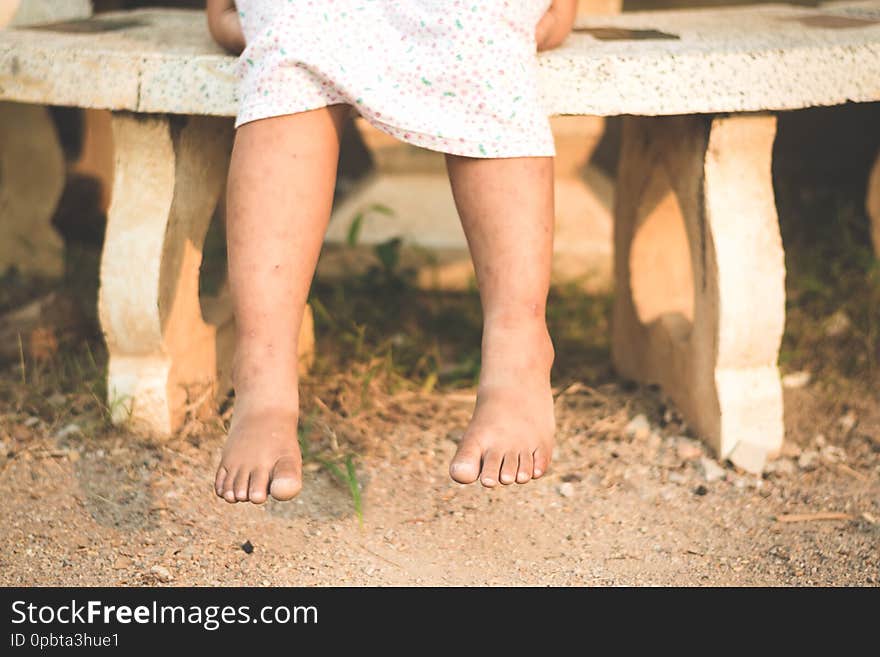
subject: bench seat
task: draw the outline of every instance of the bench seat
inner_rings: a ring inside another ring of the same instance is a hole
[[[814,9],[782,4],[703,10],[677,10],[583,17],[564,47],[540,56],[541,83],[546,106],[551,114],[610,116],[629,114],[662,115],[782,110],[880,100],[880,4],[871,0],[856,2],[833,2]],[[0,39],[0,96],[5,100],[148,113],[235,116],[235,60],[221,52],[208,36],[202,11],[146,9],[105,14],[83,21],[8,30]]]
[[[784,259],[770,174],[776,126],[774,111],[880,100],[880,0],[828,3],[811,8],[782,4],[707,10],[649,12],[579,18],[577,30],[562,48],[540,56],[541,86],[549,112],[564,115],[624,116],[614,215],[615,299],[612,342],[613,362],[622,376],[660,385],[679,407],[690,426],[722,456],[755,473],[783,443],[782,398],[777,362],[785,318]],[[201,11],[139,10],[35,27],[0,30],[0,170],[10,170],[32,152],[14,126],[26,126],[28,106],[59,105],[112,110],[115,173],[101,273],[100,315],[110,354],[108,388],[117,416],[154,433],[172,432],[195,402],[228,387],[232,323],[225,297],[202,306],[198,297],[198,276],[205,231],[223,188],[236,110],[234,60],[211,43]],[[0,224],[0,266],[5,264],[2,244],[48,232],[52,204],[60,192],[58,158],[48,154],[42,173],[48,182],[39,190],[32,183],[37,170],[0,180],[0,200],[16,198],[19,210]],[[872,172],[869,208],[880,243],[880,164]],[[312,350],[309,315],[300,347],[304,364]]]

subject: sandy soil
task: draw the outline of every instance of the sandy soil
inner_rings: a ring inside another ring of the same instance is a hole
[[[375,398],[371,411],[356,423],[315,416],[309,444],[331,453],[339,440],[356,442],[365,517],[360,525],[349,492],[319,463],[308,462],[305,491],[295,502],[231,506],[213,496],[210,485],[222,438],[203,427],[164,445],[120,434],[87,439],[38,420],[16,425],[17,436],[8,436],[0,481],[0,521],[5,547],[0,556],[0,584],[7,585],[585,585],[871,585],[880,582],[880,444],[859,429],[878,421],[876,408],[849,406],[858,420],[831,421],[818,445],[787,443],[784,457],[762,479],[706,463],[700,444],[681,435],[681,424],[653,389],[625,390],[611,382],[596,389],[577,383],[558,398],[560,440],[552,473],[537,483],[489,491],[455,484],[446,477],[447,462],[467,421],[472,401],[467,392],[426,395],[406,393]],[[802,418],[822,399],[810,388],[788,391],[788,407]],[[785,522],[787,514],[827,513],[846,513],[846,519]],[[651,430],[627,431],[627,423],[638,413],[649,419]],[[790,434],[805,435],[792,423]]]

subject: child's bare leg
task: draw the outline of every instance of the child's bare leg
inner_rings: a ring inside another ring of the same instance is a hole
[[[475,159],[451,156],[446,158],[453,190],[475,266],[484,315],[482,363],[475,413],[449,469],[451,476],[460,483],[471,483],[479,479],[484,486],[525,482],[546,472],[551,458],[555,428],[550,373],[554,352],[544,319],[551,267],[554,218],[553,158]]]
[[[238,130],[230,168],[227,213],[229,275],[236,322],[236,342],[233,380],[236,393],[234,416],[215,482],[216,493],[230,502],[241,501],[264,502],[269,494],[282,501],[294,497],[301,489],[301,458],[297,438],[298,406],[297,345],[306,299],[330,215],[339,149],[339,136],[349,107],[338,105],[327,108],[245,124]]]

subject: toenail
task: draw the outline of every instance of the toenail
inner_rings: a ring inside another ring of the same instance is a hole
[[[537,468],[534,471],[534,476],[538,477],[542,475],[543,473],[543,471],[541,469]]]

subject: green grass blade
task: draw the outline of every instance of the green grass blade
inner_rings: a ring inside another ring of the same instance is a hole
[[[349,227],[346,239],[346,242],[349,247],[355,247],[358,243],[365,215],[365,212],[359,212],[353,219]]]
[[[363,514],[361,492],[352,456],[348,455],[345,462],[348,483],[355,509],[360,524],[363,525]]]

